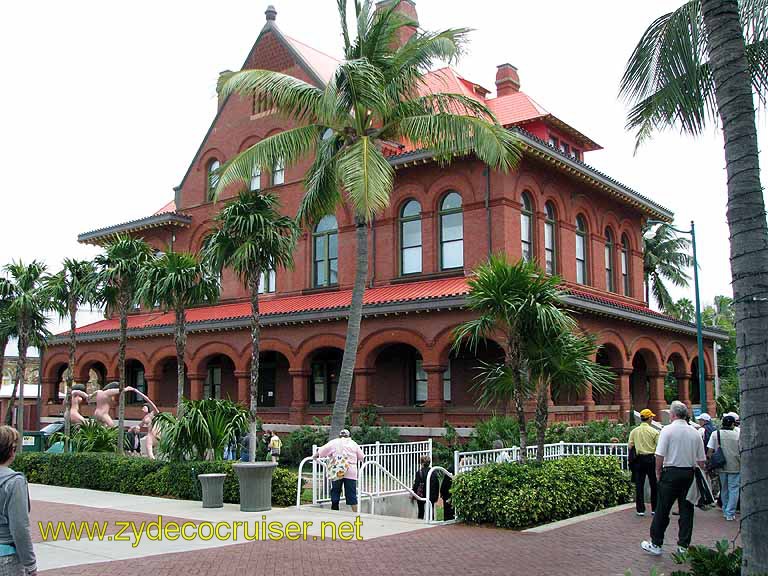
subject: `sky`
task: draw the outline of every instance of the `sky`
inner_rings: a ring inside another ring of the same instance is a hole
[[[216,111],[215,86],[219,71],[239,69],[264,23],[267,2],[236,0],[209,2],[172,0],[119,2],[33,0],[6,4],[0,24],[0,68],[4,81],[0,96],[0,156],[3,160],[0,266],[14,259],[42,260],[55,272],[64,257],[92,258],[98,249],[76,243],[78,233],[148,216],[171,200]],[[496,66],[509,61],[518,68],[522,89],[546,109],[602,145],[604,150],[587,153],[584,161],[675,212],[678,227],[689,228],[690,220],[696,220],[702,301],[710,303],[716,294],[731,294],[722,134],[714,127],[697,140],[671,131],[657,135],[635,153],[633,135],[625,131],[626,106],[616,98],[623,67],[644,30],[655,18],[680,6],[681,0],[645,0],[641,2],[598,0],[477,1],[415,0],[422,27],[433,30],[463,26],[474,28],[467,54],[456,68],[463,75],[493,91]],[[284,33],[337,57],[342,46],[334,0],[277,0],[277,24]],[[759,146],[767,150],[765,113],[758,118]],[[101,314],[84,310],[78,319],[82,323],[98,320]],[[673,296],[694,298],[692,288],[673,290]],[[65,330],[64,324],[54,319],[53,332]],[[759,158],[764,166],[768,159],[764,151]],[[13,343],[7,353],[17,353]]]

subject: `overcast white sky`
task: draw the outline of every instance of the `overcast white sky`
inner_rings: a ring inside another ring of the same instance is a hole
[[[77,243],[76,234],[149,215],[170,200],[216,111],[215,84],[219,71],[239,68],[263,25],[267,2],[249,0],[120,2],[31,0],[5,4],[0,22],[0,62],[3,80],[0,105],[3,210],[0,222],[0,265],[15,259],[42,259],[54,270],[64,257],[93,257],[97,250]],[[508,61],[519,68],[522,89],[549,111],[591,137],[606,149],[587,154],[585,161],[674,211],[678,225],[687,228],[691,218],[697,223],[703,301],[731,292],[727,228],[725,212],[726,191],[721,132],[714,129],[697,141],[672,132],[657,136],[633,156],[634,140],[624,129],[626,109],[616,96],[624,65],[644,29],[658,16],[680,6],[681,0],[610,1],[604,0],[471,1],[416,0],[421,25],[429,30],[461,25],[475,28],[469,53],[457,68],[464,76],[494,90],[495,66]],[[277,23],[285,33],[336,56],[341,43],[334,0],[277,0]],[[761,148],[766,148],[765,115],[759,122]],[[81,323],[98,319],[98,314],[82,314]],[[692,289],[674,292],[693,299]]]

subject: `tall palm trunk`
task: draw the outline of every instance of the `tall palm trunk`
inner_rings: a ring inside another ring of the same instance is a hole
[[[768,573],[768,435],[768,380],[768,348],[765,344],[768,338],[768,240],[763,193],[760,180],[757,139],[752,88],[747,63],[737,0],[702,0],[702,10],[718,109],[724,134],[728,195],[727,215],[730,232],[731,262],[737,337],[737,354],[741,395],[741,528],[744,551],[743,574],[751,575]]]
[[[249,427],[250,438],[249,445],[249,462],[255,462],[256,458],[257,434],[258,385],[259,379],[260,334],[259,287],[260,271],[256,271],[252,276],[249,282],[251,307],[252,312],[251,321],[252,354],[250,376],[250,394]]]
[[[18,356],[18,361],[16,378],[17,382],[18,392],[17,420],[16,425],[19,436],[18,452],[23,452],[24,414],[24,391],[27,349],[28,345],[28,336],[26,332],[26,323],[20,318],[19,323]]]
[[[64,451],[69,452],[69,438],[71,425],[70,416],[70,399],[76,367],[76,328],[77,324],[76,320],[77,304],[76,299],[70,295],[68,304],[70,320],[69,349],[69,363],[65,381],[64,400]],[[58,397],[58,383],[57,381],[55,393]],[[59,401],[57,396],[56,401]]]
[[[535,415],[537,434],[537,462],[542,463],[544,460],[544,453],[545,439],[548,417],[548,407],[550,392],[549,384],[543,380],[538,383],[537,390],[536,417]]]
[[[10,397],[6,414],[6,425],[12,425],[14,416],[16,411],[16,400],[20,383],[23,376],[23,374],[19,372],[20,364],[20,356],[17,361],[16,372],[14,379],[14,386]],[[20,336],[23,332],[23,327],[20,323],[16,328]],[[16,343],[19,345],[21,344],[20,340]],[[20,318],[17,322],[21,322]]]
[[[331,422],[330,438],[336,437],[345,424],[355,367],[362,314],[363,300],[368,271],[368,226],[362,218],[356,218],[356,229],[357,256],[355,277],[348,319],[346,338],[342,362]]]
[[[1,386],[4,372],[4,367],[5,351],[8,343],[9,337],[0,338],[0,384]],[[10,414],[11,409],[9,401],[8,414]]]
[[[119,377],[118,414],[118,436],[116,449],[118,454],[124,454],[124,429],[125,407],[125,398],[124,393],[126,377],[125,368],[125,358],[127,338],[127,317],[129,301],[129,294],[125,288],[121,288],[119,299],[120,328],[119,337],[118,363]]]
[[[175,310],[175,324],[176,328],[175,341],[177,360],[177,419],[183,415],[183,407],[182,400],[184,395],[185,381],[185,358],[186,336],[185,311],[182,306],[177,306]]]
[[[507,349],[505,353],[505,362],[514,380],[514,385],[513,400],[519,427],[520,461],[523,463],[527,462],[527,431],[525,409],[525,398],[526,400],[525,387],[520,369],[519,354],[519,348],[514,340],[507,342]]]

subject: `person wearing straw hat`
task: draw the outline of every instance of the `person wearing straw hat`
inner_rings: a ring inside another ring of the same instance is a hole
[[[629,450],[634,450],[635,456],[632,466],[633,476],[636,487],[636,514],[643,517],[646,512],[644,496],[646,477],[650,486],[651,510],[655,514],[657,495],[657,482],[655,470],[655,453],[660,433],[650,424],[655,416],[651,410],[646,408],[640,412],[641,424],[631,431],[628,442]]]

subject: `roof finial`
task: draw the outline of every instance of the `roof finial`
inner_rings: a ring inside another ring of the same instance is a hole
[[[265,11],[266,19],[268,22],[270,21],[274,22],[276,20],[276,16],[277,12],[274,6],[273,5],[269,5]]]

